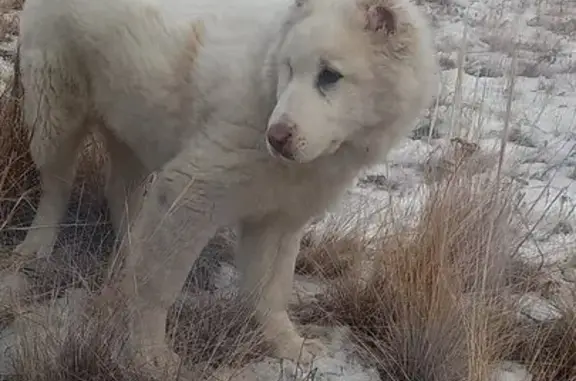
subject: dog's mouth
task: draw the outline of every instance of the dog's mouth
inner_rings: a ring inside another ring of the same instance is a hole
[[[266,146],[269,154],[276,159],[286,163],[295,163],[304,164],[305,162],[298,160],[294,152],[289,152],[285,150],[281,150],[277,149],[268,142],[268,139],[266,139]],[[318,158],[322,156],[330,156],[335,154],[340,148],[343,142],[338,140],[333,140],[328,147],[322,154],[317,157]],[[314,159],[309,161],[314,161]]]
[[[271,156],[282,161],[287,162],[292,162],[292,163],[296,162],[294,153],[285,151],[286,150],[278,150],[271,145],[266,138],[266,144],[268,152]]]
[[[325,152],[326,155],[332,155],[336,153],[339,149],[342,144],[342,141],[336,140],[332,140],[329,145]]]

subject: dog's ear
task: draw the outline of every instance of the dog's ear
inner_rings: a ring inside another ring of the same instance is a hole
[[[376,4],[374,5],[369,5],[364,7],[364,10],[366,22],[365,29],[372,32],[378,32],[383,31],[388,35],[396,33],[397,29],[397,19],[394,10],[386,5]]]

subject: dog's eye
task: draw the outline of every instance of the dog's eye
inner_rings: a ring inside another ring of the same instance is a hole
[[[327,88],[335,84],[343,77],[342,74],[335,70],[330,68],[323,68],[318,75],[316,82],[317,87],[322,90]]]

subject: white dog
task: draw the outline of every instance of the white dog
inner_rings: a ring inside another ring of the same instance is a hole
[[[415,6],[403,0],[27,0],[21,18],[20,56],[25,97],[25,119],[32,133],[31,152],[41,174],[43,194],[32,229],[16,251],[26,254],[47,255],[51,251],[71,190],[76,152],[83,138],[93,127],[104,135],[112,164],[106,191],[115,227],[122,235],[130,225],[130,236],[120,248],[126,260],[118,283],[132,310],[131,340],[146,359],[171,363],[178,359],[165,342],[165,323],[168,307],[174,302],[195,259],[219,226],[238,224],[240,237],[236,263],[243,274],[240,289],[249,298],[276,356],[308,362],[323,348],[316,342],[304,342],[285,312],[302,230],[308,221],[340,197],[362,168],[381,159],[410,128],[435,93],[437,69],[430,28]],[[141,181],[154,170],[159,172],[140,207]],[[126,211],[140,210],[127,226],[123,221]]]

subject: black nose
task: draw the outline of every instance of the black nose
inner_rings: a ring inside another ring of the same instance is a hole
[[[290,151],[293,134],[293,127],[284,123],[277,123],[270,126],[268,131],[267,138],[270,145],[279,153],[287,157],[293,155]]]

